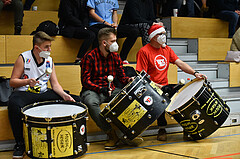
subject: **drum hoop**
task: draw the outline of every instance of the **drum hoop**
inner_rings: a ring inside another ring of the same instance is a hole
[[[172,102],[177,96],[180,92],[181,92],[187,87],[191,84],[197,81],[202,80],[204,79],[194,78],[196,79],[194,79],[186,84],[181,88],[179,89],[177,93],[175,93],[171,99]],[[166,112],[170,112],[167,110],[171,107],[169,106],[173,106],[172,105],[171,101],[170,103],[166,109],[165,108]],[[200,95],[203,93],[201,91]],[[200,98],[198,97],[200,96],[197,97],[196,98],[196,99]],[[189,104],[187,107],[188,107],[191,105]],[[185,110],[184,108],[183,110]],[[181,109],[180,111],[182,111]]]
[[[124,91],[126,92],[124,96],[112,107],[112,109],[116,107],[115,106],[119,104],[128,94],[130,92],[137,86],[135,85],[138,85],[142,78],[143,79],[145,77],[146,77],[147,74],[145,73],[143,77],[142,75],[140,75],[143,71],[146,72],[144,70],[139,74],[138,73],[138,77],[141,79],[139,81],[138,80],[136,84],[134,84],[134,85],[128,92]],[[113,99],[103,108],[105,109],[106,107],[106,110],[109,106],[115,99],[116,98],[121,94],[122,90],[126,89],[128,86],[129,88],[129,86],[133,81],[132,82],[127,84]],[[110,109],[105,115],[109,114],[111,111]],[[139,76],[140,76],[142,77],[140,78]]]
[[[87,114],[86,112],[85,115],[77,118],[75,119],[63,121],[57,122],[50,122],[52,121],[48,122],[47,121],[45,122],[38,121],[28,120],[24,121],[27,123],[27,122],[31,123],[42,124],[47,125],[52,124],[50,125],[55,124],[60,124],[64,123],[73,122],[83,118],[88,115]],[[40,118],[43,119],[45,118]]]
[[[53,101],[48,101],[38,102],[31,104],[27,105],[21,109],[21,112],[24,116],[24,118],[28,117],[27,118],[41,119],[45,119],[48,117],[36,117],[24,114],[24,111],[29,109],[30,108],[34,108],[36,106],[40,105],[40,106],[44,104],[54,104],[58,103],[65,104],[70,104],[79,105],[84,106],[82,107],[86,109],[82,112],[77,114],[78,115],[83,114],[79,117],[71,120],[69,120],[58,122],[46,122],[49,123],[63,123],[72,121],[76,120],[80,118],[82,118],[87,115],[87,111],[88,109],[85,104],[84,104],[80,102],[75,102],[60,100],[51,100]],[[71,115],[67,115],[69,116],[54,117],[51,119],[59,119],[71,117]],[[43,122],[38,122],[40,123],[45,123]],[[31,120],[26,120],[29,121],[33,121]],[[36,121],[37,124],[38,121]]]

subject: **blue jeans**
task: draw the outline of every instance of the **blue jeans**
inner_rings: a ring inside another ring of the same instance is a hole
[[[194,0],[187,0],[188,16],[189,17],[194,17],[195,15],[194,2]]]
[[[232,38],[235,32],[239,17],[240,16],[236,13],[232,11],[224,10],[221,11],[216,14],[216,17],[222,20],[230,22],[229,23],[229,36],[227,37]]]
[[[101,111],[100,106],[103,102],[106,102],[117,94],[121,90],[118,88],[114,88],[116,89],[112,92],[111,97],[107,97],[102,94],[103,93],[99,94],[94,91],[88,90],[82,92],[81,99],[84,104],[88,107],[88,111],[91,117],[100,129],[101,129],[105,132],[109,132],[112,128],[110,124],[110,123],[107,122],[100,114]]]

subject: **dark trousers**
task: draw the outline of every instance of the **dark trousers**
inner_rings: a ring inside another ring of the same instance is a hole
[[[14,12],[14,23],[15,27],[18,26],[22,26],[23,16],[24,16],[23,9],[23,5],[21,0],[12,0],[12,3],[11,4],[6,6],[6,8],[9,8],[13,10]],[[3,9],[4,5],[2,1],[0,1],[0,13],[2,9]]]
[[[12,128],[13,134],[15,138],[16,143],[22,143],[24,142],[23,135],[23,123],[22,121],[23,115],[21,112],[21,108],[22,108],[27,105],[37,102],[47,101],[52,100],[62,100],[62,98],[56,93],[52,90],[48,90],[47,92],[40,94],[33,93],[20,91],[13,92],[9,98],[8,108],[8,112],[10,123]]]
[[[80,47],[79,51],[77,55],[77,58],[82,58],[88,50],[92,44],[95,38],[96,38],[95,33],[88,29],[86,29],[83,27],[75,27],[69,26],[63,29],[62,30],[60,34],[64,36],[65,37],[69,37],[69,32],[74,32],[72,37],[69,38],[83,39],[84,39],[84,40],[81,46]]]
[[[26,0],[24,6],[24,10],[30,10],[32,5],[33,4],[35,0]]]
[[[231,38],[232,38],[236,30],[236,27],[239,22],[238,23],[239,19],[239,15],[233,11],[221,10],[223,11],[218,12],[216,15],[216,17],[222,20],[230,22],[229,23],[229,33],[228,37]]]
[[[126,37],[126,39],[123,44],[122,49],[120,53],[120,56],[122,60],[126,60],[129,52],[134,44],[139,35],[139,30],[133,27],[126,25],[119,25],[117,29],[117,38],[122,38]],[[97,24],[90,26],[89,30],[90,29],[91,30],[97,35],[98,33],[99,30],[105,27],[110,27],[110,26],[103,24]],[[93,48],[95,48],[99,46],[97,36],[96,37],[93,43]]]

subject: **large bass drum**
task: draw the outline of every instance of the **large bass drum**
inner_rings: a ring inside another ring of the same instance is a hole
[[[206,80],[200,79],[194,79],[181,88],[171,99],[171,103],[169,105],[166,110],[167,113],[174,117],[174,118],[183,128],[185,132],[193,138],[191,139],[197,140],[202,139],[208,136],[217,130],[225,121],[230,113],[230,109],[217,93],[212,89],[210,85]]]
[[[110,102],[101,112],[101,114],[107,121],[112,122],[124,135],[122,136],[131,140],[138,136],[140,134],[152,124],[164,111],[167,106],[171,101],[166,97],[161,95],[162,91],[146,76],[148,76],[145,71],[142,71],[136,78],[122,89]]]
[[[24,116],[23,124],[25,145],[26,153],[29,157],[34,158],[40,159],[55,158],[74,158],[83,155],[87,150],[86,117],[87,113],[87,109],[85,105],[81,103],[63,101],[49,101],[37,103],[26,106],[21,110]]]

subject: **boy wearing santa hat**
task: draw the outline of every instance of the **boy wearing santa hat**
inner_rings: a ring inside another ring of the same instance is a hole
[[[169,63],[175,64],[183,71],[186,73],[193,75],[197,78],[203,78],[203,77],[207,78],[206,76],[198,72],[193,69],[187,64],[178,58],[178,57],[170,47],[165,44],[166,42],[166,32],[163,26],[156,24],[157,25],[152,25],[148,31],[149,39],[150,39],[150,43],[141,48],[137,54],[137,63],[136,70],[140,72],[144,69],[150,77],[151,80],[160,88],[168,84],[167,72],[169,67]],[[165,113],[164,113],[158,118],[157,122],[159,127],[158,135],[157,136],[157,140],[162,141],[166,141],[167,137],[165,128],[167,124],[167,122],[165,118]]]

